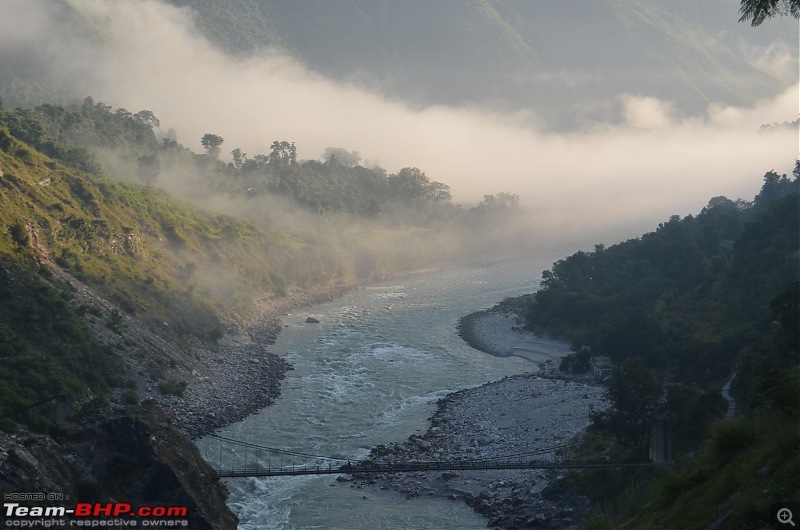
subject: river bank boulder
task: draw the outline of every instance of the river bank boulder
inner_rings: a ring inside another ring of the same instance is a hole
[[[545,450],[568,443],[581,433],[589,423],[591,411],[605,408],[602,387],[566,378],[528,374],[508,378],[450,394],[438,401],[436,413],[430,419],[430,428],[421,436],[413,434],[404,442],[379,445],[372,449],[366,462],[380,464],[407,462],[500,460],[516,455],[525,460],[554,457],[555,453],[541,454]],[[489,526],[506,529],[533,528],[569,528],[589,509],[589,499],[563,487],[565,473],[559,470],[504,470],[498,471],[419,472],[413,473],[355,474],[356,480],[383,489],[396,491],[410,499],[421,496],[438,496],[454,501],[463,501],[488,519]]]
[[[3,493],[38,492],[45,493],[52,499],[36,505],[74,507],[77,502],[126,503],[135,508],[143,506],[174,506],[187,508],[187,517],[178,517],[174,520],[186,520],[189,528],[201,530],[232,530],[237,528],[238,520],[226,505],[227,491],[219,481],[215,471],[206,463],[195,446],[179,431],[170,425],[159,412],[144,410],[118,410],[89,419],[79,426],[63,427],[51,437],[28,434],[7,435],[0,433],[0,489]]]

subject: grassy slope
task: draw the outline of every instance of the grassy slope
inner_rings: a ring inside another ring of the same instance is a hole
[[[769,522],[770,509],[775,503],[797,498],[800,473],[800,439],[797,426],[797,418],[788,417],[779,411],[769,409],[760,411],[758,416],[718,422],[712,426],[710,437],[695,457],[680,463],[677,471],[669,470],[642,496],[636,499],[636,508],[616,528],[632,529],[643,528],[705,528],[724,517],[724,528],[757,528]],[[595,520],[591,527],[608,528],[612,525]],[[797,378],[797,372],[790,376]]]
[[[129,350],[140,356],[138,366],[146,366],[154,377],[163,378],[169,362],[127,333],[111,334],[110,348],[94,338],[86,322],[94,322],[107,335],[131,319],[185,352],[198,345],[212,349],[228,324],[241,322],[253,311],[255,300],[281,298],[289,291],[320,288],[379,277],[424,266],[440,256],[447,244],[440,234],[425,230],[399,230],[383,227],[355,227],[343,221],[329,230],[305,231],[275,224],[268,229],[238,217],[202,210],[158,190],[82,173],[49,158],[0,129],[3,141],[0,153],[0,294],[3,298],[0,319],[2,343],[0,377],[0,427],[11,427],[8,418],[45,430],[52,420],[52,405],[27,410],[32,403],[67,390],[78,402],[135,392],[135,383],[118,352]]]

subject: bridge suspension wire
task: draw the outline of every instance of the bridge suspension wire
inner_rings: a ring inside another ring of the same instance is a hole
[[[212,434],[207,437],[250,448],[255,448],[277,453],[310,458],[315,458],[340,461],[345,462],[351,460],[346,458],[331,457],[281,449],[271,447]],[[533,451],[512,454],[474,460],[484,460],[482,459],[495,460],[505,458],[514,458],[522,456],[537,455],[554,452],[561,449],[582,445],[586,442],[575,442],[577,443],[563,444]]]
[[[470,461],[478,462],[485,461],[512,460],[524,457],[543,455],[542,454],[552,453],[560,449],[579,446],[585,444],[585,442],[576,442],[578,443],[564,444],[560,445],[533,451],[512,454],[470,459]]]
[[[411,472],[470,471],[512,469],[526,470],[537,469],[609,468],[653,466],[653,462],[623,462],[609,461],[595,462],[565,457],[551,458],[539,456],[570,447],[585,445],[585,442],[562,444],[542,449],[501,456],[445,461],[356,461],[276,448],[217,435],[207,437],[219,441],[216,448],[219,461],[216,471],[219,478],[258,477],[347,474],[360,473],[365,474]],[[222,447],[226,443],[233,456],[223,466]],[[243,448],[243,455],[235,451],[234,447]],[[277,456],[278,462],[274,462],[270,455]],[[284,461],[291,458],[291,464]]]
[[[352,459],[340,458],[275,448],[263,445],[257,444],[219,435],[211,435],[207,436],[210,438],[247,448],[267,451],[271,453],[279,454],[310,459],[330,461],[344,464],[352,462]],[[575,442],[577,443],[562,444],[538,450],[499,456],[470,459],[470,462],[477,464],[488,462],[496,462],[517,460],[554,452],[559,450],[584,444],[586,442]]]
[[[274,448],[272,447],[256,444],[222,436],[216,435],[210,435],[207,437],[249,448],[259,449],[275,453],[306,458],[328,460],[345,463],[352,460],[352,459],[325,456]]]

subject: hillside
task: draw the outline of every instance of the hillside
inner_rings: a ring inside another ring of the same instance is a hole
[[[241,165],[223,163],[210,152],[197,154],[173,140],[156,138],[157,118],[150,111],[128,112],[86,98],[81,106],[42,105],[31,109],[0,110],[0,447],[0,489],[4,494],[26,491],[46,491],[85,501],[125,501],[145,505],[173,502],[188,507],[187,521],[199,528],[236,528],[236,518],[224,504],[227,491],[190,441],[243,418],[268,405],[281,394],[280,382],[291,365],[267,350],[280,330],[280,317],[295,308],[325,301],[362,283],[465,257],[475,247],[457,247],[466,232],[476,246],[487,235],[468,231],[483,220],[504,216],[515,195],[503,194],[465,213],[450,204],[446,186],[431,181],[416,167],[387,177],[385,170],[345,164],[345,152],[322,163],[278,156],[279,152],[293,153],[293,144],[278,141],[270,157],[240,158]],[[473,220],[467,231],[454,231],[452,214]],[[198,202],[190,203],[167,192],[172,186]],[[372,181],[374,189],[358,190],[358,178]],[[363,201],[381,208],[358,209]]]
[[[653,97],[672,104],[678,116],[703,114],[710,104],[746,106],[775,95],[797,79],[797,27],[791,20],[771,20],[770,31],[756,30],[738,22],[738,1],[710,0],[702,3],[688,2],[605,0],[598,2],[531,2],[523,0],[374,1],[370,0],[289,2],[269,0],[166,0],[170,4],[186,8],[200,32],[221,50],[240,59],[267,49],[287,54],[324,78],[346,82],[421,108],[433,105],[487,108],[503,112],[534,112],[537,123],[553,130],[573,130],[594,123],[622,122],[624,109],[619,96]],[[0,89],[9,107],[32,106],[47,102],[71,103],[93,91],[91,66],[69,60],[72,55],[90,54],[112,43],[91,26],[80,9],[91,9],[91,2],[79,8],[67,2],[34,3],[29,7],[8,10],[7,17],[33,21],[3,35],[0,48]],[[114,16],[125,17],[128,10],[123,9]],[[45,36],[36,31],[51,28]],[[59,50],[59,42],[71,43]],[[53,57],[63,57],[54,65]]]
[[[5,429],[18,423],[44,432],[53,423],[53,404],[34,407],[34,403],[67,392],[76,412],[83,406],[98,407],[108,400],[133,404],[154,399],[169,407],[181,426],[195,435],[225,421],[232,421],[275,398],[279,392],[278,380],[288,366],[262,348],[277,331],[275,318],[292,307],[369,280],[423,267],[457,257],[457,237],[446,233],[446,224],[433,227],[419,209],[416,222],[396,227],[396,217],[359,222],[349,216],[307,211],[294,176],[281,201],[265,188],[248,195],[234,167],[170,142],[158,143],[152,129],[155,117],[145,111],[134,114],[86,99],[82,107],[43,106],[32,110],[0,111],[0,254],[4,305],[0,309],[5,361],[0,377],[4,398],[0,415]],[[190,176],[195,199],[219,204],[216,210],[198,207],[153,186],[151,177],[160,176],[167,188],[181,172]],[[258,385],[250,400],[237,400],[218,389],[237,385]],[[340,181],[332,181],[319,197],[347,194]],[[262,183],[278,176],[279,170],[265,166],[256,174]],[[278,166],[293,175],[302,169],[301,164]],[[327,166],[340,180],[347,167]],[[262,359],[255,369],[246,365],[256,358]],[[238,211],[243,217],[222,213]]]
[[[645,217],[699,210],[697,184],[741,191],[751,168],[787,161],[797,127],[788,87],[797,82],[797,20],[775,19],[759,31],[737,22],[739,0],[617,0],[542,2],[527,0],[7,0],[0,7],[0,137],[0,490],[45,491],[56,487],[37,478],[57,476],[63,491],[108,498],[183,478],[158,471],[166,461],[214,479],[188,441],[241,419],[277,400],[289,363],[268,351],[281,327],[280,316],[366,283],[452,262],[545,250],[633,231]],[[798,497],[798,240],[798,164],[793,179],[769,171],[754,202],[715,196],[697,215],[673,216],[642,237],[570,255],[543,273],[540,292],[509,303],[523,308],[530,329],[570,339],[577,347],[561,368],[581,373],[599,358],[616,368],[606,387],[615,408],[593,416],[591,457],[639,458],[645,455],[652,416],[670,416],[676,468],[652,473],[572,477],[603,508],[589,524],[598,528],[764,526],[770,505]],[[106,445],[97,470],[60,462],[86,458],[98,433]],[[449,186],[470,188],[471,205],[455,204]],[[725,384],[736,400],[738,417],[725,419]],[[126,458],[126,438],[136,439],[140,466]],[[220,507],[225,497],[216,480],[203,480]],[[115,108],[86,95],[158,113]],[[170,486],[164,497],[188,494]],[[226,528],[236,523],[219,507]],[[535,197],[529,207],[515,192]]]
[[[614,101],[620,93],[650,96],[673,102],[682,113],[701,113],[711,101],[743,106],[775,94],[785,83],[749,64],[741,50],[767,45],[774,39],[794,50],[796,28],[776,20],[769,36],[737,23],[738,3],[724,0],[703,3],[702,7],[682,2],[606,0],[590,4],[569,2],[530,2],[523,0],[465,0],[394,2],[353,1],[349,2],[297,2],[233,0],[225,2],[170,0],[174,5],[189,6],[199,14],[198,25],[216,43],[236,54],[271,46],[288,52],[313,69],[333,78],[361,82],[397,97],[420,104],[481,105],[533,109],[555,127],[571,127],[587,119],[612,121],[619,117]]]
[[[589,370],[594,361],[615,367],[606,382],[606,393],[614,408],[595,415],[587,439],[594,443],[591,456],[646,458],[653,418],[668,417],[674,468],[651,472],[617,472],[601,489],[598,476],[590,471],[574,478],[575,484],[608,508],[597,512],[590,528],[753,528],[768,525],[778,503],[798,500],[798,402],[800,398],[800,368],[798,364],[798,310],[800,306],[798,234],[800,161],[791,178],[768,171],[759,194],[752,202],[716,197],[697,216],[674,216],[651,233],[611,246],[597,245],[593,252],[579,252],[557,262],[542,274],[542,290],[516,302],[524,311],[529,328],[569,339],[575,344],[574,352],[562,362],[561,370],[578,373]],[[727,417],[722,391],[727,382],[735,403],[735,416]]]

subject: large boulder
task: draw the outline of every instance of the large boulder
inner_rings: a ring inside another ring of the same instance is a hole
[[[206,462],[194,444],[183,434],[171,426],[161,414],[149,411],[128,411],[96,417],[79,426],[68,426],[53,436],[9,436],[0,434],[0,489],[4,492],[45,492],[63,495],[72,500],[64,501],[64,507],[73,508],[76,502],[123,502],[134,506],[184,506],[188,508],[188,523],[190,528],[204,530],[232,530],[237,528],[238,520],[226,505],[227,491],[219,481],[216,473]]]

